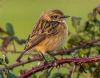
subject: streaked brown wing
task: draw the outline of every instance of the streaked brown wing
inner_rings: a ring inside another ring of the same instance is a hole
[[[27,41],[27,42],[26,46],[24,50],[21,54],[17,59],[17,61],[21,61],[20,60],[25,53],[36,45],[43,41],[44,40],[48,37],[52,36],[57,34],[58,32],[56,29],[57,25],[58,27],[58,22],[45,22],[47,21],[40,23],[39,22],[33,30]]]
[[[28,42],[27,43],[25,50],[29,50],[30,49],[41,42],[42,41],[46,38],[46,34],[42,33],[43,34],[35,35],[32,37],[30,37]]]
[[[27,41],[26,45],[25,50],[28,49],[30,49],[41,42],[42,41],[47,37],[49,37],[57,34],[58,32],[56,29],[59,23],[58,22],[50,21],[51,22],[46,21],[42,21],[42,23],[38,23],[38,25],[34,28]]]
[[[16,61],[20,61],[20,60],[25,53],[29,50],[33,48],[34,46],[38,44],[46,38],[46,35],[45,34],[42,34],[38,35],[32,37],[34,38],[30,38],[28,43],[27,44],[26,48],[24,50],[17,59]]]
[[[45,39],[46,34],[44,34],[45,32],[44,33],[43,28],[46,23],[45,21],[39,19],[39,20],[36,25],[33,29],[31,34],[29,36],[25,47],[24,50],[28,49],[32,46],[33,47],[38,44],[43,40]]]
[[[17,59],[16,61],[20,61],[20,60],[25,53],[36,45],[38,44],[46,38],[46,35],[44,34],[41,34],[34,36],[31,38],[30,36],[29,41],[27,44],[26,49],[24,49],[24,50]]]

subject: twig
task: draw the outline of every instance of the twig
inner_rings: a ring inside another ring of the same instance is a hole
[[[19,78],[27,78],[32,75],[32,74],[43,70],[48,69],[52,67],[57,67],[58,65],[67,64],[65,63],[69,63],[82,64],[80,63],[84,64],[82,63],[88,63],[100,61],[100,56],[96,56],[98,57],[91,57],[77,58],[70,58],[62,59],[55,61],[49,62],[45,64],[42,64],[38,66],[34,67],[26,72],[26,73],[20,76]]]
[[[74,52],[74,51],[82,48],[83,49],[87,48],[96,47],[95,43],[96,44],[98,42],[100,42],[100,39],[98,39],[94,40],[88,41],[88,43],[86,42],[82,44],[80,44],[68,49],[63,49],[56,52],[52,52],[51,51],[52,55],[56,56],[54,55],[62,55]],[[29,60],[18,62],[15,63],[11,65],[7,66],[3,68],[0,68],[0,71],[2,71],[6,69],[8,69],[9,70],[22,65],[36,61],[43,60],[43,58],[39,55],[37,54],[33,56],[34,57]]]
[[[8,70],[10,70],[16,67],[26,64],[30,63],[34,61],[43,59],[43,58],[37,55],[37,56],[29,60],[24,61],[20,62],[16,62],[16,63],[10,65],[3,68],[0,68],[0,71],[3,71],[7,69]]]
[[[67,48],[59,50],[59,51],[52,52],[51,54],[54,55],[63,55],[68,54],[74,52],[76,51],[74,50],[83,49],[87,49],[88,48],[100,46],[100,45],[96,45],[96,43],[100,42],[100,38],[93,40],[82,43],[81,44],[81,41],[79,45],[75,45],[71,48],[68,48],[67,50]]]
[[[99,42],[100,42],[100,38],[98,39],[97,39],[89,41],[83,43],[79,42],[81,43],[78,45],[73,45],[73,47],[66,49],[68,48],[63,49],[53,52],[52,52],[49,54],[56,55],[62,55],[71,53],[75,51],[76,50],[80,49],[84,49],[93,47],[97,47],[98,45],[94,45]],[[19,51],[9,50],[5,50],[8,52],[15,53],[20,53],[24,51]],[[2,48],[0,48],[1,52],[2,50]],[[30,52],[29,54],[31,54]],[[100,46],[100,45],[99,45],[99,46]]]

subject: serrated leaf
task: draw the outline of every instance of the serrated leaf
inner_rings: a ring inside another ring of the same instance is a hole
[[[11,23],[7,23],[6,26],[7,33],[11,36],[14,36],[15,32],[14,33],[13,25]]]

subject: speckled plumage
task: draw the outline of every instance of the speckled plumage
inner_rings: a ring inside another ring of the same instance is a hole
[[[59,10],[50,10],[45,12],[44,12],[39,19],[36,25],[33,29],[32,33],[30,34],[28,39],[26,45],[24,52],[22,52],[22,53],[19,57],[18,59],[20,59],[25,52],[28,52],[26,51],[33,49],[31,50],[36,50],[37,52],[41,52],[43,54],[49,51],[49,52],[52,51],[58,50],[62,45],[66,39],[68,31],[68,29],[65,23],[64,18],[61,18],[65,15]]]

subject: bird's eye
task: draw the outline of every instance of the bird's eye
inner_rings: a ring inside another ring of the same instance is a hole
[[[51,16],[51,18],[54,18],[54,16]]]
[[[56,18],[57,18],[57,16],[53,16]]]
[[[52,20],[53,19],[57,18],[57,16],[51,16]]]

